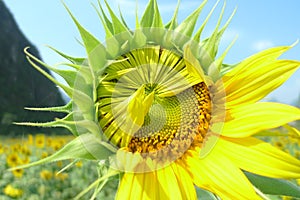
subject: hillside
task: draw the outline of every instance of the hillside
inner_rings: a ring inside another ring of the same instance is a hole
[[[23,49],[28,46],[30,47],[30,52],[40,58],[38,51],[33,44],[28,41],[17,25],[13,17],[13,16],[4,4],[4,2],[0,0],[0,134],[16,134],[40,132],[49,132],[54,130],[25,127],[21,127],[10,124],[14,121],[48,121],[58,116],[58,113],[34,112],[24,110],[24,107],[39,107],[59,105],[63,105],[64,102],[56,86],[33,68],[28,62],[24,54]]]

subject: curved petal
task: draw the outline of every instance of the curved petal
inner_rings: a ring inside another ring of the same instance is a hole
[[[227,138],[223,137],[218,141],[218,145],[216,145],[215,150],[220,152],[229,159],[234,161],[235,164],[242,169],[257,174],[270,177],[277,178],[300,178],[300,161],[288,154],[278,149],[267,143],[255,138],[251,137],[241,139],[231,138]]]
[[[300,61],[284,60],[274,60],[290,47],[278,47],[266,50],[246,59],[235,67],[232,71],[224,75],[222,79],[225,88],[226,94],[227,107],[233,107],[238,105],[243,104],[251,103],[259,101],[272,91],[281,85],[300,67]]]
[[[116,199],[129,200],[134,199],[149,200],[172,199],[185,199],[189,197],[188,199],[196,199],[196,195],[192,180],[188,173],[183,170],[180,166],[176,166],[176,163],[166,167],[158,170],[154,172],[140,173],[125,173],[121,181],[116,197]]]
[[[182,196],[186,197],[185,198],[190,200],[197,199],[197,197],[193,182],[192,178],[190,176],[186,170],[181,165],[177,164],[173,164],[172,167],[176,175],[177,180],[179,184],[180,189],[181,187]]]
[[[225,123],[222,131],[222,135],[228,137],[247,137],[252,135],[260,131],[267,129],[275,128],[296,120],[300,119],[300,109],[295,107],[283,104],[266,102],[260,102],[254,104],[239,106],[228,111],[231,119]]]
[[[134,178],[134,174],[132,173],[125,173],[121,181],[117,192],[116,197],[117,200],[120,199],[130,199],[131,192],[133,188]],[[135,186],[137,188],[141,188],[136,186]],[[141,195],[140,193],[139,195]]]
[[[199,154],[194,151],[189,152],[190,156],[186,156],[184,161],[180,163],[188,170],[196,185],[201,188],[208,190],[216,194],[222,199],[227,200],[225,199],[254,200],[261,198],[256,194],[253,186],[252,185],[240,169],[237,168],[230,160],[220,153],[214,149],[210,154],[203,159],[199,159]]]

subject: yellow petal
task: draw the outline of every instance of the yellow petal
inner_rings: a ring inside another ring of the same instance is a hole
[[[172,169],[174,170],[179,186],[181,189],[182,196],[186,198],[184,199],[194,200],[192,199],[197,199],[197,197],[192,179],[184,167],[178,164],[172,164]]]
[[[215,150],[220,152],[229,159],[234,160],[235,164],[242,169],[250,172],[265,176],[277,178],[300,178],[300,161],[288,154],[274,147],[267,143],[252,137],[247,138],[239,139],[231,138],[223,138],[219,140],[218,144],[215,148]]]
[[[125,173],[121,181],[119,188],[117,192],[116,199],[129,200],[133,199],[146,200],[177,199],[175,200],[188,199],[196,199],[195,189],[194,188],[193,183],[189,175],[179,166],[173,163],[172,165],[158,170],[154,172],[140,173]]]
[[[154,91],[153,91],[148,95],[146,96],[143,102],[144,114],[144,116],[147,114],[150,108],[151,107],[154,100]]]
[[[158,194],[159,183],[157,182],[157,178],[154,172],[149,172],[147,173],[125,173],[120,183],[116,196],[116,200],[130,200],[134,199],[145,200],[159,200],[159,192]]]
[[[159,187],[159,199],[184,199],[181,194],[181,188],[180,188],[174,172],[170,165],[166,167],[161,169],[157,171],[156,172],[157,177],[160,185],[162,187]]]
[[[138,187],[134,185],[134,178],[135,174],[131,173],[125,173],[120,183],[116,196],[116,200],[129,200],[131,196],[132,190],[135,186],[136,189]]]
[[[235,164],[220,152],[214,150],[203,159],[198,159],[199,153],[195,152],[191,153],[183,162],[186,162],[186,168],[190,173],[193,179],[195,184],[199,187],[210,191],[214,193],[218,196],[223,200],[230,200],[234,199],[245,200],[250,200],[260,199],[258,195],[256,194],[253,186],[246,177],[241,170],[236,167]]]
[[[222,136],[233,137],[247,137],[260,131],[267,129],[275,128],[283,125],[292,121],[300,119],[300,109],[287,105],[277,103],[262,102],[253,104],[241,106],[231,109],[229,114],[231,118],[230,120],[225,122],[222,132]]]
[[[143,102],[145,89],[144,87],[140,87],[133,95],[131,100],[130,101],[128,105],[127,111],[129,115],[129,116],[133,123],[139,126],[140,126],[143,124],[144,120],[144,112],[140,112],[143,111]]]
[[[267,95],[286,81],[300,66],[300,62],[296,61],[286,60],[274,60],[279,56],[290,47],[277,47],[264,51],[253,56],[245,60],[236,66],[233,70],[223,76],[222,80],[225,88],[226,94],[226,106],[230,108],[237,105],[251,103],[259,101]]]

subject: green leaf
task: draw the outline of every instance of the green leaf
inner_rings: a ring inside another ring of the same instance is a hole
[[[106,159],[113,154],[112,148],[108,146],[109,144],[102,141],[99,138],[92,134],[84,134],[77,137],[55,153],[50,156],[35,162],[24,165],[19,166],[12,168],[8,169],[11,171],[18,169],[21,169],[35,166],[47,163],[52,162],[71,159],[81,159],[98,160],[102,160]]]
[[[289,181],[281,179],[270,178],[257,175],[248,172],[244,172],[253,185],[263,193],[273,195],[278,195],[289,196],[293,197],[300,198],[300,187]]]

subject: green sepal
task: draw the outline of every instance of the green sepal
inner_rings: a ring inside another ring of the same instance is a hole
[[[178,0],[177,6],[171,20],[165,25],[165,28],[169,30],[174,30],[178,25],[177,17],[179,9],[180,4],[180,0]]]
[[[130,45],[135,48],[140,48],[146,45],[147,41],[147,38],[141,29],[136,29],[133,36],[133,40],[132,40]]]
[[[81,25],[76,19],[66,5],[64,3],[64,5],[66,9],[70,15],[72,19],[76,25],[79,31],[85,47],[86,51],[88,55],[89,64],[93,72],[97,72],[103,68],[106,62],[106,52],[105,48],[94,36],[81,26]]]
[[[218,0],[213,7],[207,16],[204,21],[201,25],[200,27],[195,34],[193,40],[194,40],[199,43],[200,42],[200,38],[203,31],[206,26],[206,25],[215,9],[219,3],[221,1],[219,0]]]
[[[104,1],[109,12],[112,20],[112,24],[114,31],[114,35],[116,35],[120,34],[120,37],[119,35],[118,40],[121,45],[125,42],[132,39],[132,36],[130,32],[126,26],[126,25],[123,24],[115,14],[111,8],[110,7],[106,0],[104,0]]]
[[[119,14],[122,22],[127,29],[127,30],[131,30],[130,29],[125,20],[121,11],[120,5],[118,5]]]
[[[63,118],[62,119],[56,118],[55,121],[45,122],[36,123],[34,122],[14,122],[15,125],[29,126],[40,127],[51,127],[55,128],[56,127],[60,127],[68,129],[73,135],[77,136],[78,134],[77,128],[74,123],[70,123],[73,122],[73,118],[74,112],[73,112],[71,113],[70,113]]]
[[[162,28],[164,27],[160,13],[158,7],[156,0],[150,0],[141,19],[140,24],[142,28],[152,28],[150,27],[158,28]]]
[[[50,66],[43,62],[39,59],[31,54],[26,50],[25,51],[26,55],[31,59],[47,68],[48,69],[56,73],[62,77],[68,84],[71,88],[73,88],[74,82],[76,78],[77,74],[77,72],[72,70],[66,70],[58,69],[54,67]]]
[[[229,51],[236,41],[237,39],[237,38],[236,36],[225,50],[219,58],[214,61],[214,65],[215,65],[219,72],[221,71],[223,62],[225,58]]]
[[[89,133],[91,133],[95,135],[99,135],[101,132],[99,125],[94,122],[95,121],[85,120],[82,120],[78,121],[68,121],[64,122],[67,124],[74,125],[80,130],[81,129],[85,129],[89,131]],[[81,130],[80,132],[82,132]]]
[[[148,43],[153,43],[153,42],[158,44],[162,43],[162,41],[164,34],[164,26],[158,7],[156,0],[150,0],[141,19],[140,24],[140,25],[143,29],[143,31],[147,38]]]
[[[8,169],[11,171],[18,169],[22,169],[39,165],[47,163],[59,161],[63,160],[76,159],[101,160],[107,159],[114,153],[110,147],[108,146],[109,144],[100,140],[99,138],[92,134],[82,134],[71,141],[62,148],[50,156],[32,163],[15,167]]]
[[[50,46],[46,46],[49,48],[54,51],[58,54],[64,58],[68,60],[74,64],[83,64],[86,59],[87,58],[77,58],[69,56],[58,50]]]
[[[190,38],[192,36],[196,23],[201,12],[207,2],[207,0],[204,0],[198,8],[190,15],[180,24],[174,29],[175,32],[181,34],[176,34],[174,41],[177,46],[183,46],[184,43],[186,43],[186,38]]]
[[[217,53],[219,43],[217,42],[220,40],[219,33],[219,28],[222,20],[226,5],[226,2],[225,2],[222,8],[222,10],[219,17],[217,24],[211,36],[202,42],[201,41],[201,46],[203,46],[206,50],[206,51],[210,57],[211,57],[213,61]],[[212,63],[205,63],[205,67],[206,65],[207,67]]]
[[[68,63],[62,63],[62,65],[68,66],[74,68],[76,73],[74,80],[74,82],[75,84],[79,82],[84,83],[82,82],[83,80],[85,84],[92,85],[94,81],[92,77],[92,75],[91,71],[89,67],[84,65],[80,65]],[[74,86],[74,84],[71,85]]]
[[[56,112],[67,113],[71,113],[72,111],[72,101],[70,101],[70,102],[63,106],[53,107],[37,108],[25,107],[26,110],[37,111],[43,111]]]
[[[223,34],[227,28],[233,17],[236,11],[236,8],[233,12],[223,27],[219,30],[220,25],[222,20],[226,4],[224,3],[220,16],[214,31],[212,35],[206,40],[201,44],[206,50],[212,59],[215,59],[218,49],[221,38]]]
[[[262,193],[272,195],[278,195],[289,196],[297,198],[300,198],[300,187],[293,183],[289,181],[281,179],[270,178],[257,175],[248,172],[244,172],[245,174],[254,186],[262,192]]]
[[[72,97],[74,98],[72,98],[74,102],[78,107],[80,111],[84,117],[85,119],[93,121],[94,120],[95,112],[94,107],[94,103],[93,99],[91,99],[92,94],[88,95],[79,90],[74,89],[74,91]]]
[[[100,9],[102,15],[101,16],[99,12],[96,8],[96,10],[101,20],[106,32],[106,36],[112,36],[114,34],[114,30],[112,22],[109,20],[107,16],[103,10],[102,6],[101,5],[100,0],[98,0],[98,5]],[[102,17],[103,15],[103,19]]]
[[[69,87],[61,83],[54,78],[48,73],[39,66],[34,62],[31,60],[33,60],[45,67],[45,68],[49,69],[53,68],[50,66],[38,59],[28,52],[28,47],[24,49],[25,54],[28,61],[34,68],[46,77],[55,84],[62,88],[69,97],[71,97],[73,92],[72,88]]]

